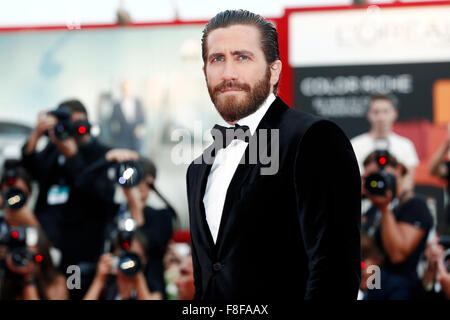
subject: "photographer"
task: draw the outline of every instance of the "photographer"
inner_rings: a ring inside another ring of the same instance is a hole
[[[163,297],[158,293],[153,293],[149,290],[142,270],[146,263],[146,238],[139,232],[135,231],[133,235],[127,251],[128,254],[133,254],[137,255],[139,263],[135,263],[135,261],[130,259],[117,262],[118,266],[114,263],[114,259],[120,258],[121,248],[122,244],[117,241],[113,244],[113,252],[103,254],[98,262],[96,275],[88,291],[83,299],[86,300],[97,300],[101,299],[108,300],[159,300]]]
[[[148,243],[147,254],[148,262],[144,273],[149,287],[153,292],[161,294],[165,300],[167,296],[165,286],[163,258],[173,231],[173,218],[177,218],[174,210],[167,201],[159,192],[154,185],[157,172],[156,167],[149,159],[140,156],[134,151],[126,149],[112,149],[106,153],[105,158],[97,162],[86,170],[84,176],[83,183],[87,186],[97,183],[95,177],[108,175],[108,171],[114,171],[113,178],[121,188],[126,198],[126,204],[117,204],[111,201],[110,206],[111,215],[115,215],[124,208],[129,211],[137,226],[147,239]],[[151,207],[146,204],[149,196],[151,192],[155,192],[166,204],[168,208],[160,209],[156,209]]]
[[[424,200],[409,190],[404,190],[403,179],[407,173],[406,167],[397,161],[395,157],[384,151],[380,157],[379,152],[373,152],[364,160],[365,173],[362,178],[364,187],[363,195],[369,199],[373,206],[363,217],[363,228],[375,241],[385,258],[385,262],[381,270],[381,290],[368,290],[366,298],[370,300],[396,299],[394,300],[413,299],[418,292],[420,285],[416,270],[419,259],[425,248],[427,236],[433,223],[431,214]]]
[[[29,206],[28,201],[31,195],[32,188],[32,184],[31,178],[27,171],[19,165],[19,161],[15,160],[6,160],[4,166],[2,177],[0,183],[0,205],[4,210],[4,222],[0,217],[0,225],[4,224],[9,227],[16,227],[26,225],[38,226],[39,223]]]
[[[1,300],[59,300],[68,299],[68,291],[66,285],[66,280],[64,276],[60,274],[54,266],[50,254],[50,245],[45,235],[40,228],[34,227],[20,227],[9,229],[0,236],[1,241],[0,245],[7,247],[2,252],[1,261],[0,296]]]
[[[428,267],[424,275],[424,286],[432,288],[427,289],[434,289],[434,282],[439,283],[441,287],[441,291],[443,295],[446,299],[450,299],[450,258],[448,255],[450,254],[449,250],[445,250],[444,246],[439,244],[439,239],[435,238],[427,244],[427,247],[425,251],[425,255],[427,259],[428,263]],[[436,297],[443,297],[438,295],[433,296]]]
[[[433,156],[430,166],[429,171],[431,175],[447,180],[447,193],[450,198],[450,124],[449,122],[447,136],[445,141]],[[450,234],[450,203],[447,203],[446,214],[444,221],[439,221],[439,224],[445,225],[443,233]]]
[[[69,243],[82,236],[91,236],[78,230],[66,230],[77,228],[73,226],[82,221],[86,224],[90,224],[93,218],[103,211],[102,203],[97,200],[96,195],[86,198],[86,193],[91,190],[82,190],[74,188],[76,182],[82,175],[83,170],[91,163],[104,156],[108,148],[90,136],[90,126],[86,109],[79,100],[69,100],[61,103],[56,110],[39,112],[36,126],[30,135],[22,150],[23,162],[24,167],[28,170],[40,186],[35,208],[35,214],[51,242],[62,251],[64,259],[70,264],[76,261],[68,256],[73,248]],[[40,137],[47,135],[50,140],[41,152],[36,150]],[[62,238],[66,231],[74,231],[69,233],[74,239]],[[105,189],[101,196],[111,196],[111,192]],[[101,223],[100,219],[92,223]],[[95,243],[92,244],[95,249]]]
[[[141,157],[138,161],[144,173],[144,179],[140,182],[138,186],[140,194],[140,199],[143,209],[144,222],[139,230],[148,238],[148,249],[147,253],[148,259],[147,267],[145,272],[149,287],[154,292],[160,292],[165,300],[167,299],[166,286],[164,278],[164,268],[163,259],[173,232],[173,220],[177,218],[174,210],[166,200],[162,198],[168,207],[161,209],[156,209],[150,206],[146,205],[149,195],[153,192],[162,197],[154,185],[157,174],[157,170],[155,165],[149,159]]]
[[[109,148],[101,144],[90,135],[90,127],[86,109],[82,103],[77,100],[69,100],[61,103],[56,110],[40,113],[38,120],[38,124],[31,134],[23,149],[23,163],[30,171],[33,177],[39,184],[39,194],[37,199],[35,211],[37,217],[52,243],[61,250],[62,258],[59,268],[64,273],[69,265],[78,265],[82,262],[96,263],[102,252],[105,238],[105,228],[111,218],[108,206],[114,195],[114,188],[109,182],[106,176],[97,176],[93,178],[94,183],[88,185],[84,183],[84,170],[100,159],[104,159],[105,155]],[[82,272],[81,276],[82,290],[70,290],[71,299],[81,299],[90,280],[91,275]],[[47,133],[50,140],[42,151],[36,152],[37,140]]]

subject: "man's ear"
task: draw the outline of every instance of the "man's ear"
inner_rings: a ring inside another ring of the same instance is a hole
[[[203,73],[205,77],[206,80],[206,71],[205,64],[202,68]]]
[[[395,107],[394,109],[394,115],[395,113],[394,118],[394,122],[397,121],[398,117],[399,114],[397,109]]]
[[[270,66],[271,77],[270,78],[270,84],[273,86],[279,82],[279,80],[282,68],[282,62],[279,60],[275,60]]]

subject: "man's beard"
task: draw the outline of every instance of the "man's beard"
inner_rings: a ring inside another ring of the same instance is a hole
[[[243,118],[255,112],[267,98],[270,92],[270,79],[271,75],[270,70],[268,66],[265,76],[255,84],[255,85],[252,89],[249,84],[236,82],[237,81],[224,81],[212,89],[208,84],[208,89],[211,99],[217,110],[224,120],[228,122],[234,122]],[[238,88],[242,90],[246,93],[244,98],[239,99],[238,97],[231,95],[225,98],[219,99],[220,91],[227,88]]]

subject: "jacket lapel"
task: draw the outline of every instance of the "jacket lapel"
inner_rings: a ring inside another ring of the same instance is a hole
[[[234,204],[242,199],[241,188],[248,179],[251,173],[254,172],[251,176],[260,175],[255,170],[259,171],[261,167],[260,154],[265,155],[270,153],[270,143],[264,144],[261,146],[262,150],[258,150],[258,154],[256,163],[249,163],[250,144],[255,143],[260,149],[260,144],[258,140],[260,139],[260,129],[265,129],[269,130],[274,128],[278,128],[279,120],[281,113],[290,108],[284,104],[281,99],[277,97],[268,110],[260,122],[247,147],[244,153],[245,161],[242,159],[238,166],[228,187],[221,219],[216,244],[216,252],[221,248],[217,248],[224,242],[224,238],[228,233],[228,229],[234,220],[233,211]],[[270,135],[268,135],[268,141],[270,141]]]
[[[202,153],[201,163],[197,166],[199,166],[199,172],[198,176],[199,180],[196,185],[199,186],[196,191],[194,200],[196,205],[198,206],[197,211],[200,215],[199,219],[196,220],[199,222],[199,229],[204,232],[200,232],[202,238],[202,242],[207,244],[208,249],[210,257],[213,253],[214,243],[208,224],[206,220],[206,214],[203,199],[205,192],[207,182],[209,173],[211,169],[213,161],[213,157],[211,155],[215,145],[211,145]]]

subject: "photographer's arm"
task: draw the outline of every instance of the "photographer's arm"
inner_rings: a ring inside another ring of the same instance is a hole
[[[55,126],[57,122],[57,120],[55,117],[47,115],[47,111],[41,111],[38,116],[37,123],[36,127],[34,129],[31,133],[28,139],[24,148],[24,153],[28,155],[35,151],[39,138],[46,132]]]
[[[392,211],[386,206],[381,209],[382,214],[381,219],[381,235],[383,246],[390,259],[394,263],[401,263],[413,252],[425,234],[424,230],[405,222],[397,222]]]
[[[442,290],[447,298],[448,299],[450,299],[450,274],[447,270],[445,264],[444,266],[443,256],[441,256],[439,260],[437,262],[437,271],[436,280],[440,283]]]
[[[159,292],[151,292],[148,287],[146,281],[146,280],[142,272],[140,272],[136,275],[135,284],[136,293],[137,297],[137,300],[162,300],[163,298],[161,293]]]
[[[447,177],[449,173],[447,167],[443,161],[445,154],[449,151],[450,147],[450,137],[448,137],[446,141],[438,150],[433,156],[431,162],[429,170],[429,172],[431,175],[443,178]]]
[[[144,206],[144,204],[140,197],[140,193],[138,187],[134,186],[136,187],[126,188],[122,188],[123,191],[127,199],[128,204],[128,208],[131,214],[132,218],[136,221],[136,225],[137,227],[141,227],[144,223],[145,221],[143,212]]]
[[[83,300],[97,300],[99,299],[106,281],[107,276],[111,273],[111,266],[112,254],[106,253],[101,256],[98,263],[96,275],[93,281],[86,294],[83,298]]]
[[[40,300],[39,294],[37,289],[35,285],[31,283],[25,285],[22,292],[23,298],[23,300]]]
[[[9,270],[13,273],[17,275],[22,275],[22,300],[41,300],[36,286],[36,271],[37,265],[32,261],[24,266],[16,266],[13,262],[11,254],[8,254],[6,258],[6,265]]]

